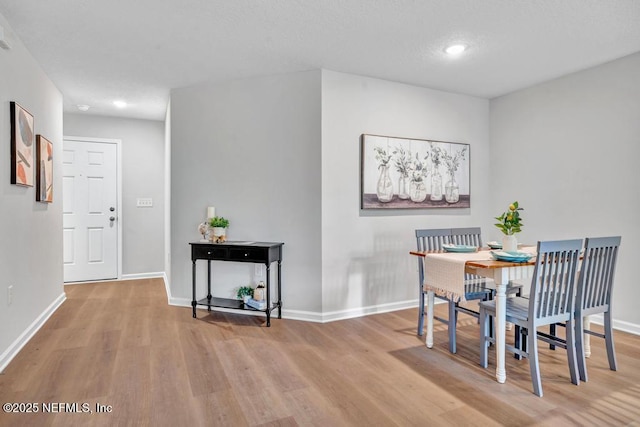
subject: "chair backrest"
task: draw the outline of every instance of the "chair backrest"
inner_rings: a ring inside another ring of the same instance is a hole
[[[601,313],[610,310],[611,298],[618,251],[621,241],[620,235],[614,237],[586,238],[582,263],[579,280],[580,286],[577,292],[576,307],[578,313],[582,316],[597,313]]]
[[[417,229],[415,231],[417,243],[417,250],[420,251],[442,250],[442,245],[450,243],[451,229]]]
[[[568,320],[573,315],[575,306],[575,283],[579,257],[582,246],[582,239],[538,242],[537,256],[532,280],[529,303],[529,319],[533,319],[534,323],[541,324],[546,324]]]
[[[481,229],[480,227],[472,227],[468,228],[457,228],[451,229],[451,243],[459,245],[465,245],[481,247],[482,246]]]

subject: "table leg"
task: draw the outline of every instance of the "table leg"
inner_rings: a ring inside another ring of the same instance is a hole
[[[506,307],[506,289],[509,279],[507,269],[496,269],[494,278],[496,285],[496,312],[495,325],[496,359],[496,378],[499,383],[504,383],[506,380],[505,357],[505,347]]]
[[[433,348],[433,329],[434,315],[433,311],[434,307],[434,291],[427,291],[427,312],[426,316],[427,328],[426,340],[425,343],[428,348]]]
[[[193,315],[192,313],[193,318],[196,318],[196,307],[197,303],[196,298],[196,262],[194,259],[192,262],[192,305]]]
[[[270,294],[270,264],[266,264],[266,309],[267,327],[270,327],[270,315],[271,311]]]
[[[279,259],[277,262],[277,269],[278,289],[278,319],[282,319],[282,309],[281,288],[281,262]]]

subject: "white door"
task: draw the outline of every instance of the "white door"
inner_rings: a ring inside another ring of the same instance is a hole
[[[117,147],[116,143],[72,140],[65,140],[63,150],[63,209],[64,281],[69,282],[114,279],[118,279],[118,244]]]

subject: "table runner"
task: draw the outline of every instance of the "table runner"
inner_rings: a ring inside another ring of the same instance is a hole
[[[428,253],[424,259],[425,283],[425,289],[433,291],[436,295],[443,296],[455,302],[465,301],[465,265],[467,261],[476,260],[481,261],[492,260],[490,251],[480,251],[471,253]]]
[[[424,259],[424,266],[425,278],[424,289],[433,291],[436,295],[445,297],[455,302],[461,302],[466,301],[465,296],[465,284],[471,284],[473,280],[465,280],[465,265],[467,261],[484,261],[493,260],[490,250],[482,250],[481,251],[469,253],[455,253],[451,252],[439,253],[427,253]],[[524,266],[521,268],[510,268],[509,273],[510,279],[520,279],[525,277],[529,278],[534,266]],[[523,246],[518,250],[535,254],[536,246]],[[487,280],[479,277],[478,282]]]

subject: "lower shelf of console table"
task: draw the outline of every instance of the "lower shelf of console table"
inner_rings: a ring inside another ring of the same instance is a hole
[[[267,326],[270,326],[271,313],[277,309],[279,320],[282,314],[281,285],[282,243],[262,242],[236,242],[230,241],[223,243],[191,243],[192,273],[192,301],[193,317],[196,318],[196,306],[206,306],[209,311],[213,307],[260,312],[265,312],[267,320]],[[211,261],[224,261],[258,263],[266,265],[266,308],[258,309],[245,304],[242,300],[213,297],[211,290]],[[196,299],[196,260],[207,260],[207,297]],[[276,301],[271,301],[271,278],[270,269],[273,262],[277,262],[277,297]]]

